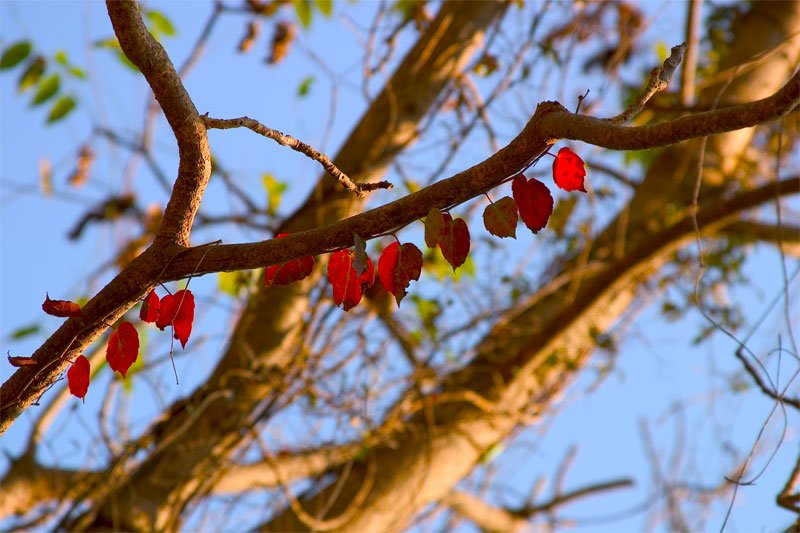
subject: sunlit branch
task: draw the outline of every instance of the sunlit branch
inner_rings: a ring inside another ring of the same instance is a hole
[[[248,117],[243,117],[232,119],[215,119],[204,115],[203,120],[209,129],[229,129],[243,127],[247,128],[282,145],[301,153],[318,162],[324,169],[341,183],[344,188],[360,197],[364,197],[368,192],[378,189],[388,189],[394,187],[391,183],[384,181],[373,183],[355,183],[330,160],[326,155],[319,152],[308,145],[290,136],[265,126],[259,122]]]

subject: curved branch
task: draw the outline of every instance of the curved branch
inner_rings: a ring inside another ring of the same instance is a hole
[[[107,0],[107,10],[122,50],[129,59],[142,72],[174,133],[177,140],[180,159],[178,174],[157,238],[166,239],[181,245],[188,245],[192,224],[211,173],[210,153],[205,125],[199,115],[179,76],[164,49],[149,32],[143,22],[136,2],[132,0]]]
[[[265,126],[259,122],[246,116],[233,119],[217,119],[209,117],[206,114],[202,117],[208,129],[229,129],[243,127],[247,128],[282,145],[301,153],[320,163],[324,169],[342,184],[344,188],[360,197],[365,197],[367,192],[379,189],[388,189],[394,187],[391,183],[384,181],[373,183],[355,183],[330,160],[326,155],[319,152],[310,146],[289,135]]]
[[[605,148],[617,150],[642,150],[664,146],[699,137],[742,129],[777,119],[790,111],[800,103],[800,73],[796,73],[778,92],[771,96],[758,101],[695,114],[658,124],[638,127],[615,126],[597,118],[573,114],[558,103],[550,103],[560,108],[556,111],[543,117],[539,126],[545,132],[555,138],[577,140]]]
[[[534,115],[520,134],[505,147],[486,160],[462,172],[388,204],[332,224],[284,237],[278,242],[274,239],[257,243],[218,246],[206,252],[189,250],[174,261],[164,274],[164,280],[182,279],[193,273],[200,275],[215,272],[257,268],[278,264],[309,255],[316,255],[352,246],[354,232],[366,239],[392,231],[424,216],[432,208],[444,208],[462,203],[500,184],[507,178],[522,170],[529,161],[542,153],[560,138],[580,140],[608,148],[632,150],[652,148],[678,142],[699,136],[725,132],[752,126],[778,118],[796,106],[800,100],[800,72],[773,96],[758,101],[685,117],[651,126],[635,127],[616,126],[600,119],[570,113],[557,102],[545,102],[539,105]],[[197,266],[204,253],[205,258],[198,270]]]

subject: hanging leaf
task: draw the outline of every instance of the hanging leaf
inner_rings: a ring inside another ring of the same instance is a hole
[[[12,68],[24,60],[30,53],[32,49],[31,43],[28,41],[20,41],[6,48],[0,58],[0,70]]]
[[[324,16],[329,17],[332,15],[333,9],[333,0],[315,0],[315,4],[316,6]]]
[[[545,185],[534,178],[526,179],[525,176],[520,175],[512,181],[512,193],[518,209],[521,218],[528,228],[534,233],[538,233],[541,229],[545,227],[553,209],[553,199],[548,189]]]
[[[277,180],[269,174],[262,174],[262,182],[268,194],[268,214],[273,215],[280,204],[282,198],[282,194],[288,187],[286,183]]]
[[[74,361],[67,372],[67,377],[70,394],[79,398],[85,403],[85,396],[88,390],[90,379],[90,364],[86,356],[80,355]]]
[[[367,257],[367,267],[363,274],[357,276],[353,263],[356,255],[348,249],[332,253],[327,269],[329,281],[332,285],[334,301],[346,311],[356,306],[361,300],[364,290],[373,284],[375,277],[374,266],[371,260]]]
[[[8,361],[11,366],[15,367],[32,366],[36,366],[37,364],[36,360],[32,357],[26,357],[12,356],[8,355]]]
[[[82,312],[80,306],[76,303],[70,301],[58,300],[53,300],[49,299],[49,294],[46,293],[46,299],[42,305],[42,309],[48,314],[58,317],[78,317],[82,316]]]
[[[47,119],[47,124],[55,122],[63,118],[76,107],[76,101],[70,96],[63,96],[57,100],[51,109]]]
[[[515,238],[516,227],[518,220],[517,205],[511,197],[507,196],[487,206],[483,214],[484,223],[485,227],[491,234],[501,238],[510,237]]]
[[[125,378],[129,368],[136,360],[138,356],[139,344],[139,340],[138,333],[132,323],[126,321],[121,323],[111,334],[109,338],[106,355],[106,359],[110,367],[114,371],[119,371]]]
[[[583,160],[568,147],[562,147],[559,151],[553,163],[553,177],[556,184],[559,188],[568,191],[576,191],[587,192],[584,186],[584,180],[586,173]]]
[[[294,0],[295,7],[298,18],[304,27],[309,27],[311,22],[312,14],[312,5],[310,0]]]
[[[470,237],[468,228],[465,221],[460,218],[453,219],[448,212],[443,215],[444,222],[439,243],[440,248],[444,257],[450,264],[454,271],[466,261],[470,247]]]
[[[311,256],[307,256],[300,259],[296,259],[283,264],[270,266],[265,269],[265,286],[279,285],[283,286],[291,284],[307,277],[313,272],[315,265],[315,259]],[[284,233],[276,236],[276,238],[281,238],[290,234]]]
[[[386,248],[381,255],[378,266],[378,275],[385,289],[394,296],[398,305],[407,294],[406,290],[412,280],[418,280],[420,275],[423,263],[423,254],[412,242],[401,245],[396,240]]]
[[[141,320],[148,323],[155,323],[159,315],[159,298],[153,289],[150,292],[142,302],[139,315]]]
[[[439,241],[444,224],[444,219],[442,213],[436,208],[431,208],[428,213],[425,220],[425,242],[428,248],[435,248]]]
[[[30,61],[27,67],[23,72],[20,77],[17,84],[17,90],[21,93],[26,91],[39,82],[45,70],[46,64],[46,59],[42,56],[37,56]]]
[[[40,105],[54,96],[58,92],[60,84],[60,78],[58,74],[54,74],[40,83],[37,91],[32,101],[32,105],[35,106]]]
[[[156,326],[163,331],[169,325],[173,326],[174,337],[180,341],[184,350],[191,333],[195,307],[194,296],[190,290],[181,290],[172,295],[165,295],[161,300],[159,306],[159,314],[156,322]]]

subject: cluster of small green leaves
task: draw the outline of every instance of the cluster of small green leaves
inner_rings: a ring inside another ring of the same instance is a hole
[[[46,120],[48,124],[55,122],[67,116],[76,106],[75,96],[62,93],[62,76],[84,80],[86,76],[82,69],[70,63],[65,51],[59,50],[50,58],[42,54],[34,53],[33,46],[30,41],[25,40],[16,42],[5,48],[0,59],[0,70],[10,70],[18,66],[23,67],[17,82],[17,91],[21,94],[33,90],[31,106],[36,107],[51,101],[56,98],[52,104]]]

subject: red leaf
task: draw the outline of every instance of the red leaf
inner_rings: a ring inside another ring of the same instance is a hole
[[[78,317],[82,316],[82,312],[80,306],[74,302],[61,300],[53,300],[49,299],[49,294],[46,294],[46,299],[41,308],[48,314],[58,317]]]
[[[161,299],[159,313],[158,317],[156,321],[156,326],[163,331],[168,326],[172,325],[175,338],[181,341],[182,347],[185,347],[191,333],[195,306],[194,297],[190,290],[181,290],[172,295],[166,295]]]
[[[182,290],[175,293],[174,300],[180,304],[173,322],[174,333],[174,337],[180,341],[184,349],[192,331],[195,303],[193,293],[189,290]]]
[[[374,266],[371,260],[367,257],[367,264],[365,272],[358,276],[353,265],[355,254],[349,250],[342,250],[332,254],[327,268],[329,280],[333,288],[334,301],[346,311],[354,307],[360,302],[365,288],[369,287],[374,283],[375,275]]]
[[[155,323],[156,327],[163,331],[166,327],[171,325],[176,315],[178,302],[175,299],[173,295],[168,294],[161,298],[159,306],[159,313]]]
[[[396,240],[384,250],[379,260],[378,273],[381,282],[388,292],[394,295],[398,306],[406,294],[406,289],[412,280],[418,280],[421,272],[423,261],[423,254],[412,242],[400,245]]]
[[[568,147],[562,147],[559,151],[553,163],[553,177],[556,184],[559,188],[568,191],[576,191],[587,192],[584,186],[584,178],[586,174],[583,160]]]
[[[553,210],[553,199],[548,188],[544,184],[533,178],[529,180],[522,175],[515,178],[512,182],[512,192],[518,208],[520,216],[528,228],[535,233],[545,227],[550,216]]]
[[[516,227],[518,220],[517,205],[511,197],[507,196],[487,206],[483,214],[484,224],[487,230],[492,234],[501,238],[508,237],[515,238]]]
[[[453,219],[449,213],[443,214],[444,223],[439,242],[439,246],[445,259],[450,263],[454,271],[466,261],[470,247],[470,237],[468,228],[465,221],[459,218]]]
[[[138,333],[132,323],[126,321],[119,324],[116,330],[112,331],[108,343],[106,359],[110,367],[113,371],[119,371],[125,377],[130,366],[135,362],[138,357],[139,342]]]
[[[68,385],[71,394],[81,399],[85,402],[85,396],[88,390],[90,379],[90,364],[88,360],[85,356],[81,355],[74,360],[67,373]]]
[[[142,302],[140,313],[140,319],[145,322],[150,323],[155,323],[159,313],[159,299],[154,290],[152,290]]]
[[[428,248],[436,248],[444,226],[444,221],[443,214],[435,207],[429,210],[425,220],[425,242]]]
[[[265,269],[265,286],[280,285],[288,285],[305,278],[311,274],[315,266],[315,262],[313,256],[308,256],[302,258],[293,260],[283,264],[270,266]],[[287,232],[276,236],[276,238],[280,238],[289,235]]]

